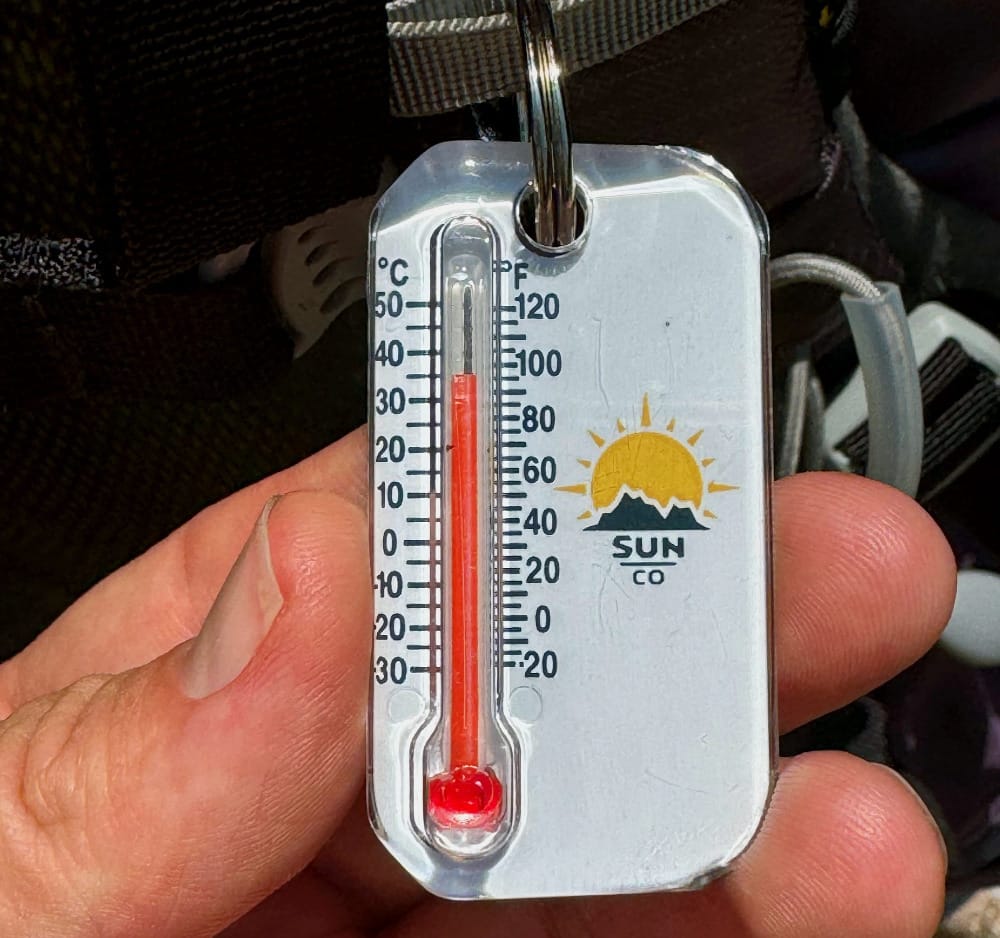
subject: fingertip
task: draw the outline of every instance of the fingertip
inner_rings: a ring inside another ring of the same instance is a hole
[[[202,810],[211,805],[213,832],[199,861],[202,866],[225,855],[240,866],[239,877],[229,871],[229,881],[213,878],[210,887],[242,910],[299,871],[317,852],[347,812],[364,778],[364,725],[370,669],[371,599],[366,518],[360,507],[337,493],[322,491],[293,491],[275,500],[265,521],[273,575],[283,603],[248,664],[228,685],[186,707],[172,756],[176,772],[183,774],[187,795]],[[175,809],[176,818],[190,818],[196,806],[186,802]]]
[[[372,596],[367,518],[360,506],[336,492],[318,491],[293,491],[282,496],[271,512],[268,525],[272,567],[285,601],[256,663],[269,696],[280,697],[287,705],[304,694],[327,700],[326,714],[363,715],[367,691]]]
[[[337,493],[345,500],[352,503],[367,512],[369,497],[369,448],[368,427],[366,423],[324,449],[283,473],[271,478],[280,481],[289,489],[329,488],[332,480],[337,479]]]
[[[361,508],[338,494],[322,491],[295,491],[269,500],[252,538],[259,538],[264,525],[263,548],[271,560],[267,578],[276,583],[280,601],[266,628],[256,628],[243,611],[256,603],[227,603],[224,625],[206,646],[210,660],[235,645],[240,651],[236,667],[225,667],[226,681],[213,681],[210,693],[184,694],[206,702],[190,714],[185,733],[186,756],[196,763],[198,747],[212,746],[219,774],[242,775],[247,788],[265,782],[302,810],[304,800],[321,797],[327,802],[321,807],[312,804],[317,822],[342,814],[362,777],[364,724],[369,673],[371,598],[366,520]],[[265,589],[260,564],[251,569],[259,576],[240,576],[238,586],[252,598]],[[182,647],[173,652],[180,685],[185,690],[186,661],[195,653]],[[267,780],[275,763],[283,766],[282,780]],[[250,644],[241,640],[246,631],[261,633]],[[205,632],[193,644],[197,650]],[[237,565],[245,562],[246,550]]]
[[[798,781],[809,785],[814,796],[826,796],[830,807],[831,834],[836,835],[829,842],[838,848],[827,852],[827,859],[834,876],[843,875],[846,882],[841,894],[868,911],[871,934],[919,938],[932,934],[940,922],[944,907],[947,856],[941,834],[923,801],[897,773],[887,766],[867,762],[841,752],[816,752],[796,757],[790,761],[804,763],[808,771]]]
[[[748,906],[755,907],[762,934],[826,934],[925,938],[935,930],[943,910],[946,861],[939,832],[922,802],[893,770],[838,752],[813,752],[784,761],[773,803],[759,840],[744,859],[735,881]]]
[[[864,693],[912,663],[933,645],[945,626],[954,600],[956,577],[954,557],[939,527],[915,501],[889,486],[853,475],[834,473],[806,473],[776,483],[774,503],[774,539],[776,647],[779,681],[779,706],[783,732]]]
[[[914,854],[926,858],[926,870],[931,890],[940,893],[940,904],[943,911],[945,895],[945,883],[949,862],[947,845],[943,833],[926,803],[910,783],[890,766],[872,763],[872,767],[883,774],[884,784],[890,789],[895,788],[901,803],[913,806],[905,813],[913,827],[910,832],[911,844]]]
[[[878,481],[850,473],[817,472],[806,474],[813,483],[819,482],[827,488],[831,503],[842,502],[844,512],[853,512],[860,517],[880,517],[888,532],[885,545],[890,548],[895,544],[898,549],[897,559],[909,561],[901,565],[910,572],[915,567],[930,574],[933,579],[929,585],[939,605],[938,611],[950,612],[956,586],[956,564],[953,551],[942,530],[929,513],[913,498],[893,487]],[[873,546],[878,548],[878,539],[874,538]]]
[[[369,559],[367,514],[357,502],[338,493],[321,490],[298,490],[283,494],[272,509],[268,523],[273,569],[284,596],[317,601],[336,591],[338,599],[357,591],[357,579],[360,574],[362,584],[368,580]],[[353,580],[355,588],[351,590],[337,587],[347,587]]]
[[[774,543],[776,552],[795,551],[801,547],[802,533],[811,526],[800,524],[804,520],[812,521],[822,534],[843,533],[852,535],[852,542],[863,556],[877,560],[885,573],[920,573],[925,575],[925,582],[913,584],[922,587],[934,612],[948,615],[954,598],[956,574],[954,554],[939,526],[915,500],[891,486],[855,474],[830,472],[811,472],[790,476],[775,483],[775,520]]]

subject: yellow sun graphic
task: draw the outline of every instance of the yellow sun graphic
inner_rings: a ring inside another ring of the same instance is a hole
[[[672,418],[666,425],[665,432],[653,429],[648,394],[643,394],[640,429],[629,432],[621,418],[616,423],[618,438],[609,443],[592,429],[587,433],[601,452],[595,460],[580,458],[579,465],[591,470],[590,482],[558,486],[556,490],[590,497],[593,508],[579,515],[580,521],[592,517],[594,511],[601,512],[613,507],[622,491],[639,493],[665,511],[675,504],[699,510],[703,518],[716,519],[716,515],[702,504],[706,495],[736,490],[738,486],[711,480],[706,483],[703,471],[715,461],[712,457],[698,459],[693,452],[704,430],[696,431],[684,441],[674,435],[676,421]]]

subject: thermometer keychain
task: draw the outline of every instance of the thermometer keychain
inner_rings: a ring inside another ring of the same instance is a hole
[[[759,830],[775,772],[770,641],[768,338],[765,220],[736,180],[708,156],[675,147],[571,146],[547,0],[518,0],[517,15],[528,72],[528,143],[452,142],[431,149],[407,169],[374,210],[370,240],[372,513],[375,610],[368,805],[374,829],[397,860],[433,893],[452,898],[556,896],[697,888],[726,870]]]

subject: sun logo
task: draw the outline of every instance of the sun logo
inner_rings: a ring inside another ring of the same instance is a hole
[[[601,452],[595,460],[580,458],[577,463],[591,471],[589,482],[557,486],[556,490],[589,497],[593,507],[579,515],[580,521],[600,516],[587,530],[635,531],[640,530],[706,530],[708,526],[701,522],[718,518],[705,504],[706,496],[736,490],[738,486],[705,479],[703,471],[715,462],[713,457],[698,458],[693,451],[705,431],[699,430],[683,440],[674,435],[676,422],[673,418],[666,424],[665,432],[653,429],[648,394],[643,396],[639,429],[630,432],[621,418],[616,423],[618,437],[610,442],[591,429],[587,433]]]

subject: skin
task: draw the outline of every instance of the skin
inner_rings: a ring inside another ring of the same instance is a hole
[[[584,938],[744,936],[906,938],[932,935],[942,908],[945,860],[937,831],[916,796],[893,772],[840,753],[812,753],[784,761],[774,800],[761,833],[730,875],[698,893],[510,903],[451,903],[430,897],[397,866],[369,831],[363,801],[371,594],[367,534],[367,443],[362,429],[317,455],[213,506],[81,598],[29,648],[0,667],[0,925],[0,934],[62,936],[322,936]],[[855,477],[813,474],[778,482],[774,491],[776,655],[780,728],[783,732],[857,697],[913,662],[935,641],[950,612],[956,577],[951,552],[936,526],[916,504],[892,489]],[[285,604],[250,663],[229,686],[203,700],[191,701],[180,690],[179,669],[220,587],[268,497],[291,492],[275,506],[269,520],[270,554]]]

